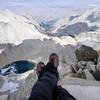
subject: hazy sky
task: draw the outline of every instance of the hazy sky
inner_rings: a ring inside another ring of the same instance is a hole
[[[16,6],[17,5],[29,7],[31,6],[38,7],[53,7],[51,6],[56,7],[84,7],[92,5],[100,5],[100,0],[0,0],[0,6]]]
[[[0,10],[3,10],[7,9],[15,12],[19,14],[19,13],[22,14],[27,13],[31,13],[34,17],[35,18],[38,20],[39,18],[39,20],[42,19],[49,20],[47,19],[58,18],[68,16],[69,16],[75,13],[75,14],[78,13],[79,13],[85,10],[89,7],[91,8],[91,6],[98,5],[100,5],[100,0],[0,0]]]

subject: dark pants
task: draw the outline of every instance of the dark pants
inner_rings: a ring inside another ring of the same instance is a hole
[[[52,100],[76,100],[73,96],[69,94],[69,92],[65,90],[65,89],[60,86],[56,86],[55,92],[54,95],[54,99]]]
[[[30,96],[28,100],[76,100],[75,98],[70,95],[67,91],[60,86],[57,86],[58,77],[58,73],[56,68],[51,64],[49,63],[46,68],[40,76],[38,80],[35,85],[34,85]]]
[[[97,81],[100,81],[100,71],[96,70],[96,71],[92,73],[92,74]]]

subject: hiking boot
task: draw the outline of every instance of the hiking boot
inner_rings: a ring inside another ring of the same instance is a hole
[[[49,57],[49,63],[52,63],[57,69],[59,64],[59,59],[57,54],[56,53],[52,53]]]
[[[43,62],[39,62],[37,65],[36,70],[37,75],[39,76],[41,72],[42,72],[45,67],[45,64]]]

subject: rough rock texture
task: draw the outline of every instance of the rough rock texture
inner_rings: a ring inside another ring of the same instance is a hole
[[[97,71],[95,62],[91,61],[80,61],[75,64],[77,65],[72,65],[71,68],[71,72],[74,74],[71,76],[81,78],[89,80],[95,80],[95,78],[92,74],[92,73],[96,73],[96,69]],[[97,78],[97,76],[99,75],[95,74]]]
[[[10,76],[8,76],[8,81],[11,82],[15,83],[19,83],[19,86],[17,91],[13,92],[12,93],[10,89],[9,92],[7,91],[0,92],[0,96],[2,96],[7,95],[7,99],[3,99],[6,100],[27,100],[31,92],[31,90],[33,86],[36,81],[37,77],[36,78],[36,73],[33,72],[35,71],[29,71],[31,72],[27,75],[29,76],[25,75],[28,73],[22,74],[24,75],[19,74],[15,74]],[[9,87],[11,87],[10,85]],[[1,98],[0,100],[2,100]]]
[[[0,79],[0,89],[4,83],[4,80],[1,76]]]
[[[97,69],[100,70],[100,53],[99,55],[97,65]]]
[[[42,41],[37,39],[38,40],[26,40],[21,44],[17,46],[6,46],[5,52],[4,50],[2,53],[1,55],[0,53],[0,68],[1,68],[6,65],[12,62],[20,60],[29,60],[27,59],[32,60],[41,61],[41,60],[45,62],[47,62],[48,58],[48,57],[51,53],[55,52],[59,55],[60,59],[64,58],[66,61],[66,62],[70,64],[70,63],[75,62],[76,58],[75,55],[74,51],[75,53],[75,47],[70,45],[67,45],[63,47],[61,45],[57,44],[52,40],[46,40]]]
[[[98,59],[98,55],[97,51],[94,50],[90,47],[83,45],[82,46],[77,49],[76,49],[75,53],[76,55],[76,59],[77,57],[78,61],[83,61],[81,60],[86,61],[97,60]]]
[[[0,100],[7,100],[8,96],[9,95],[2,95],[1,97],[0,95]]]
[[[96,64],[94,62],[90,61],[88,61],[86,67],[88,70],[94,72],[92,71],[96,71]]]

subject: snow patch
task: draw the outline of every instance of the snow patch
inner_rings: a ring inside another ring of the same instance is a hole
[[[11,91],[9,92],[12,93],[18,90],[19,84],[20,83],[17,83],[9,82],[7,79],[1,88],[0,91],[1,92]]]
[[[69,93],[73,95],[77,100],[100,100],[100,87],[92,86],[86,86],[72,85],[64,85],[63,87],[67,89]]]
[[[30,24],[30,21],[28,19],[22,16],[14,14],[14,13],[7,11],[3,11],[1,12],[0,13],[0,36],[1,40],[0,38],[0,43],[12,43],[16,45],[20,44],[21,43],[26,39],[39,39],[43,40],[45,38],[49,39],[50,38],[46,35],[38,31],[37,27],[34,25],[35,24],[31,22]]]
[[[18,79],[17,80],[19,81],[24,80],[30,75],[28,74],[34,73],[34,70],[30,70],[32,71],[28,71],[22,74],[17,74]]]
[[[0,55],[4,50],[6,49],[0,49]]]
[[[77,45],[77,43],[75,39],[69,36],[64,36],[60,38],[56,37],[55,37],[52,39],[56,41],[54,42],[61,44],[62,46],[71,44],[72,45]]]

